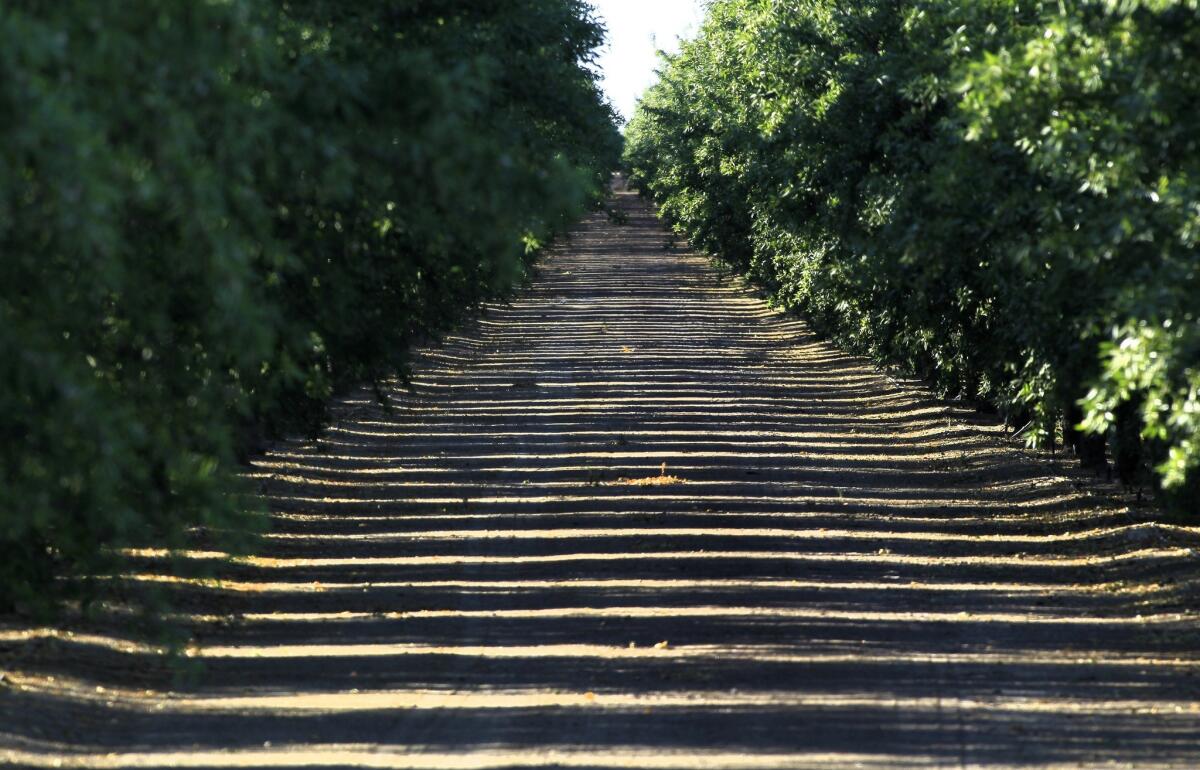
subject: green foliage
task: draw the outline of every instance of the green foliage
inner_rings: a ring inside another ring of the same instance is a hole
[[[1047,2],[919,0],[865,2],[717,0],[698,38],[664,64],[662,80],[647,93],[627,131],[626,161],[633,181],[659,200],[663,213],[699,245],[747,269],[845,345],[929,378],[944,393],[996,403],[1037,445],[1053,442],[1058,424],[1082,458],[1096,461],[1087,443],[1107,440],[1121,478],[1132,484],[1154,475],[1167,502],[1186,510],[1200,495],[1200,264],[1200,188],[1200,19],[1194,2]]]
[[[183,547],[195,527],[232,532],[253,530],[256,505],[236,479],[237,460],[262,437],[315,427],[331,392],[401,373],[409,344],[452,323],[471,307],[512,287],[528,264],[527,244],[543,242],[600,196],[621,142],[588,64],[604,33],[585,4],[572,0],[403,0],[387,3],[347,3],[328,0],[167,0],[151,3],[15,0],[0,7],[0,365],[0,601],[37,607],[86,590],[86,577],[110,570],[115,550],[130,546]]]

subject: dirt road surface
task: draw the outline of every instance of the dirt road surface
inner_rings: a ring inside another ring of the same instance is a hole
[[[756,768],[1200,768],[1200,638],[1189,590],[1197,576],[1196,530],[1138,522],[1114,494],[1006,442],[995,420],[936,401],[915,384],[896,381],[814,337],[800,320],[772,310],[751,290],[676,244],[636,196],[616,195],[627,224],[596,215],[545,259],[529,289],[419,357],[412,391],[396,386],[394,410],[381,409],[365,391],[337,404],[335,420],[318,442],[283,443],[254,464],[274,511],[272,533],[256,554],[222,570],[222,581],[168,581],[151,553],[134,570],[169,594],[196,634],[191,655],[205,670],[195,681],[181,682],[119,620],[52,632],[9,623],[0,630],[0,761],[35,767]]]

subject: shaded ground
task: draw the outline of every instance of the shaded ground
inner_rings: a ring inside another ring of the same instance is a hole
[[[544,263],[539,280],[513,304],[491,309],[475,328],[424,354],[412,393],[397,389],[398,408],[383,411],[365,394],[346,400],[319,443],[283,445],[255,465],[276,510],[274,532],[259,555],[224,570],[224,582],[166,582],[152,555],[141,564],[145,582],[160,584],[191,617],[206,673],[192,685],[175,685],[161,663],[116,621],[64,634],[8,626],[2,632],[6,677],[0,685],[0,758],[19,765],[282,767],[1064,767],[1200,767],[1200,638],[1177,590],[1197,577],[1194,531],[1136,524],[1116,499],[1005,443],[998,427],[842,355],[695,256],[668,246],[666,233],[636,197],[620,194],[626,226],[596,216]]]

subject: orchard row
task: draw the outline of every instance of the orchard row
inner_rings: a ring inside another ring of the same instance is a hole
[[[661,81],[647,93],[627,133],[626,159],[634,182],[658,200],[664,213],[701,248],[742,266],[845,346],[932,380],[942,393],[993,404],[1036,445],[1065,441],[1085,464],[1113,469],[1130,486],[1155,486],[1166,504],[1194,514],[1200,501],[1200,19],[1195,0],[863,0],[716,0],[697,39],[664,63]]]
[[[588,63],[604,32],[581,0],[398,0],[383,3],[334,0],[54,0],[9,0],[0,7],[0,559],[0,603],[39,607],[85,586],[66,578],[103,573],[117,549],[134,545],[183,546],[198,524],[212,533],[245,531],[257,506],[236,479],[239,459],[269,437],[314,429],[331,395],[360,382],[379,382],[402,371],[409,345],[520,281],[530,253],[603,192],[620,152],[620,137]]]

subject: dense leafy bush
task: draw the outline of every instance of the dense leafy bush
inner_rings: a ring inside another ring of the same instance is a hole
[[[328,396],[341,387],[395,375],[412,340],[452,323],[465,309],[514,285],[531,252],[597,195],[620,154],[620,138],[587,64],[603,33],[585,4],[572,0],[402,0],[353,4],[328,0],[167,0],[137,4],[111,0],[12,1],[0,6],[0,518],[0,600],[34,606],[83,587],[76,578],[107,569],[114,549],[139,544],[182,546],[194,525],[239,532],[250,527],[254,506],[234,480],[238,456],[263,435],[313,427]]]
[[[698,38],[665,63],[661,80],[646,95],[627,133],[626,159],[635,181],[660,201],[663,212],[699,245],[748,269],[840,342],[929,378],[945,393],[993,402],[1037,444],[1050,444],[1060,434],[1086,463],[1100,465],[1110,456],[1124,481],[1139,485],[1156,476],[1166,502],[1193,512],[1200,495],[1200,151],[1200,23],[1194,2],[1168,0],[1016,2],[1012,0],[801,1],[717,0]]]

